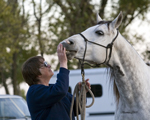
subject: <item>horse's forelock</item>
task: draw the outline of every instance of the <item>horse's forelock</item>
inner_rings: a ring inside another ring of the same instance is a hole
[[[100,25],[103,24],[107,24],[108,29],[109,31],[109,24],[113,21],[101,21],[96,24]]]
[[[113,21],[101,21],[96,24],[109,24]]]

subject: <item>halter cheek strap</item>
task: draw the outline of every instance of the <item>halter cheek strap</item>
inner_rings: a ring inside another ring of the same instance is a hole
[[[102,45],[88,40],[83,34],[79,33],[84,39],[85,43],[85,49],[82,61],[81,65],[81,69],[84,65],[85,64],[87,64],[93,67],[101,66],[99,65],[106,63],[109,67],[109,61],[111,57],[112,50],[113,44],[116,39],[117,38],[119,33],[117,29],[117,33],[115,37],[112,41],[112,42],[107,45],[108,46],[104,46]],[[85,59],[85,57],[87,49],[87,42],[89,42],[102,47],[106,48],[106,57],[104,61],[105,62],[103,62],[99,64],[95,64],[95,66],[93,66],[87,63],[84,63]],[[109,56],[108,55],[108,49],[110,49]]]

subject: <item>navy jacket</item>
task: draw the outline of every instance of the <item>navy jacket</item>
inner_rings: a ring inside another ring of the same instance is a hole
[[[48,86],[46,86],[38,84],[30,86],[28,90],[27,95],[26,97],[28,106],[31,116],[32,120],[70,120],[69,115],[70,115],[70,111],[72,96],[69,92],[68,94],[69,82],[69,70],[68,70],[64,68],[60,68],[60,70],[58,74],[57,75],[57,80],[55,84],[51,84]],[[76,108],[74,107],[72,115],[72,120],[75,120],[75,109]],[[74,105],[75,106],[75,103]]]

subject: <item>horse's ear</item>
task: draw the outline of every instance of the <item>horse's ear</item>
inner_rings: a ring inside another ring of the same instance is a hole
[[[100,18],[98,11],[96,15],[97,22],[98,24],[101,20],[102,22],[101,16]]]
[[[120,25],[122,22],[123,16],[121,11],[118,16],[111,22],[111,26],[114,28],[112,29],[116,28],[117,29]]]

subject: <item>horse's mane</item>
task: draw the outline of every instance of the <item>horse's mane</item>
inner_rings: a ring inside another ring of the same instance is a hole
[[[110,85],[114,86],[113,87],[113,91],[117,105],[118,105],[120,96],[117,86],[115,82],[114,75],[114,70],[111,68],[107,68],[107,70],[109,74],[110,78],[109,77],[110,83]]]
[[[110,78],[109,77],[110,83],[113,87],[113,91],[117,105],[118,105],[120,96],[117,86],[115,82],[114,75],[114,70],[111,68],[107,68],[107,70],[109,74]],[[150,66],[150,63],[145,63],[149,66]]]

